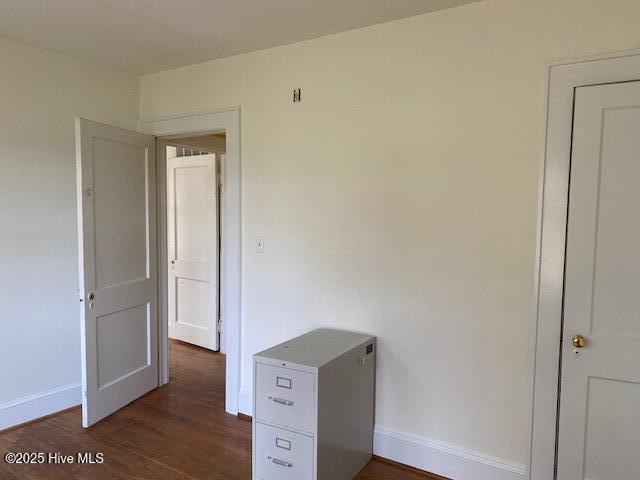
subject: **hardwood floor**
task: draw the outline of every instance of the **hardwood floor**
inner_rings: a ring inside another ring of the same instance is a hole
[[[249,480],[251,476],[251,423],[234,416],[224,413],[224,381],[225,369],[224,356],[179,342],[170,341],[170,384],[153,391],[88,429],[82,429],[80,408],[75,408],[29,424],[0,433],[0,453],[3,457],[6,452],[37,452],[69,454],[75,455],[79,452],[104,453],[103,464],[83,464],[9,465],[0,458],[0,478],[4,480],[47,480],[51,479],[106,480],[133,479],[166,480]],[[356,476],[357,480],[442,480],[442,478],[375,458]]]

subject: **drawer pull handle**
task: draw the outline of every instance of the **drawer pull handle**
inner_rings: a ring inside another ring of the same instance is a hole
[[[292,389],[292,380],[288,378],[280,377],[276,377],[276,386],[283,388],[290,389]]]
[[[288,406],[293,406],[294,404],[294,402],[293,401],[280,398],[276,397],[269,397],[271,398],[273,402],[283,405]]]
[[[285,467],[289,468],[293,467],[293,464],[289,462],[275,458],[273,458],[272,461],[275,464]]]
[[[276,447],[286,450],[290,451],[291,449],[291,442],[287,440],[277,437],[276,438]]]

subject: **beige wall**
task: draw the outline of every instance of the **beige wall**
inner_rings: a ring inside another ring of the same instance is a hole
[[[208,151],[218,153],[224,153],[226,150],[226,139],[224,135],[208,135],[204,136],[186,137],[172,139],[168,142],[172,145],[175,145],[187,147],[202,148]]]
[[[128,128],[135,128],[138,115],[138,83],[136,77],[0,38],[0,323],[2,331],[0,335],[0,424],[3,420],[3,404],[80,383],[80,325],[79,321],[74,116],[80,116]],[[73,392],[80,399],[78,386]]]
[[[242,107],[243,237],[243,327],[242,390],[251,391],[251,353],[317,326],[330,326],[367,331],[380,337],[376,423],[521,464],[528,463],[535,322],[533,306],[539,168],[542,143],[545,63],[553,60],[640,47],[640,2],[633,0],[486,0],[480,3],[300,43],[141,77],[141,118],[236,105]],[[266,254],[255,255],[255,235],[265,236]],[[291,89],[303,87],[303,103],[290,104]]]

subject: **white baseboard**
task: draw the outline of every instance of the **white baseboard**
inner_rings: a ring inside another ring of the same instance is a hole
[[[374,454],[384,458],[388,459],[455,480],[526,480],[528,476],[526,467],[482,454],[407,433],[394,430],[379,426],[374,428]]]
[[[81,404],[81,387],[79,383],[74,383],[46,391],[26,396],[6,403],[0,404],[0,431],[10,427],[24,423]]]
[[[252,405],[252,393],[247,391],[240,391],[239,395],[238,406],[238,412],[249,416],[253,416]]]

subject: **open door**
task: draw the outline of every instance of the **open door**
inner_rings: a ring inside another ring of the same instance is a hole
[[[79,262],[81,306],[82,400],[83,426],[87,427],[158,386],[157,331],[156,193],[155,189],[156,175],[155,138],[82,119],[76,119],[76,134]]]
[[[216,158],[215,153],[191,156],[167,158],[167,229],[169,266],[168,277],[168,317],[169,337],[216,351],[219,349],[217,329],[218,309],[218,243]]]

